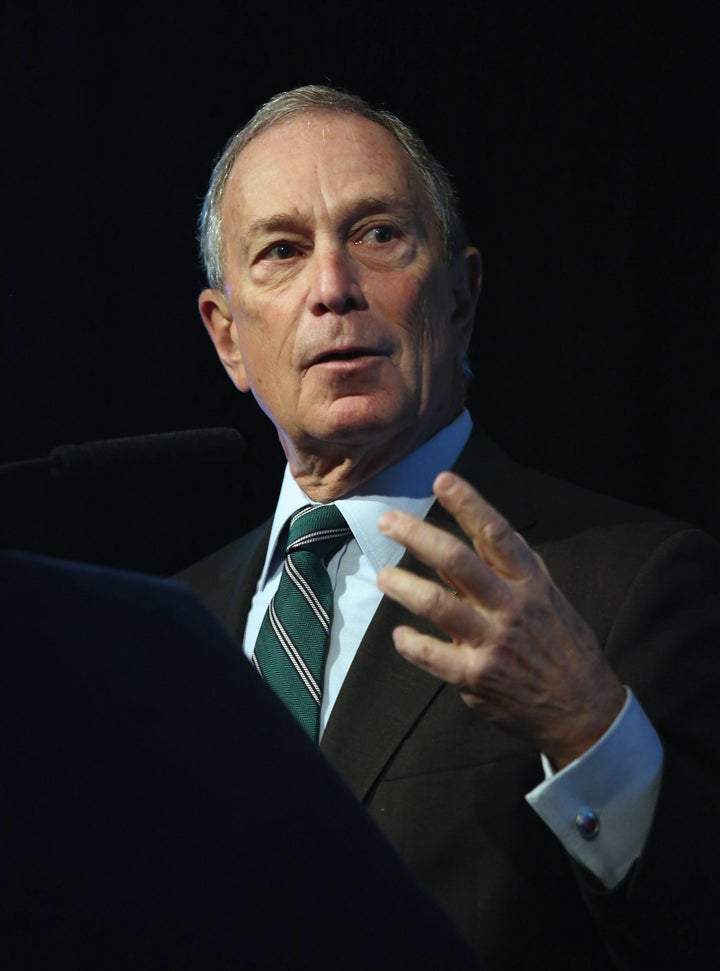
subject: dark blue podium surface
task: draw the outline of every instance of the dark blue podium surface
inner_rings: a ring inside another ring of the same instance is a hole
[[[144,969],[415,969],[477,969],[481,966],[310,740],[256,674],[232,638],[192,593],[159,578],[21,553],[0,552],[0,814],[0,895],[3,968]]]

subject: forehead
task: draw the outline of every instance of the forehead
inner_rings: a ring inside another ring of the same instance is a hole
[[[275,211],[332,206],[352,201],[352,197],[403,198],[419,210],[427,210],[429,205],[421,178],[413,162],[392,133],[374,122],[359,116],[315,111],[299,113],[273,125],[254,138],[239,155],[230,173],[223,200],[223,208],[244,222],[268,207]]]

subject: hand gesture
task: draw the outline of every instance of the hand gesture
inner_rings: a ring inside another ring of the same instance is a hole
[[[437,499],[458,523],[473,545],[399,510],[384,514],[379,521],[380,530],[436,571],[438,583],[392,566],[379,571],[377,582],[382,592],[435,625],[450,641],[422,634],[410,627],[397,627],[393,633],[396,649],[405,659],[456,687],[465,703],[507,730],[534,743],[560,769],[591,747],[610,725],[624,704],[625,691],[605,659],[594,633],[555,586],[542,560],[494,509],[466,481],[448,471],[438,475],[433,488]]]

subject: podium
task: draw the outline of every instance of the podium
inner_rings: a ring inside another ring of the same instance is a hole
[[[331,767],[247,661],[231,636],[193,593],[159,577],[6,550],[0,553],[0,598],[2,673],[0,680],[0,895],[3,968],[144,969],[246,969],[338,971],[401,969],[477,969],[482,966]]]

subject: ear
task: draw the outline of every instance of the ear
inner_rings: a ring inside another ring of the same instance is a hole
[[[238,339],[237,327],[227,300],[221,290],[205,289],[198,298],[198,307],[205,327],[213,343],[219,358],[232,381],[240,391],[247,392],[250,387],[244,367]]]
[[[450,321],[455,330],[459,348],[463,356],[467,351],[473,331],[475,314],[482,284],[482,258],[480,252],[474,247],[466,247],[453,258],[450,267],[450,279],[454,301],[454,310]]]

